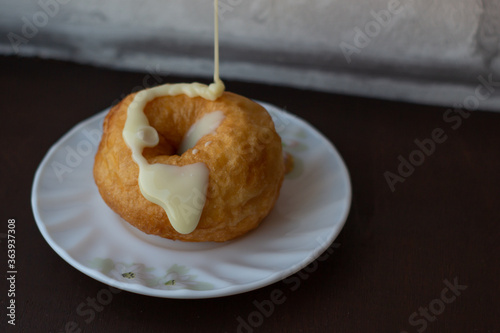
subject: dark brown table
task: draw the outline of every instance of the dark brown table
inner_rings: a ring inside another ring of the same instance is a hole
[[[332,332],[500,332],[500,181],[500,114],[478,111],[467,113],[450,113],[445,108],[416,105],[239,82],[225,81],[228,90],[274,104],[307,120],[331,140],[345,160],[350,172],[353,188],[353,199],[349,217],[329,256],[296,274],[294,284],[281,282],[250,292],[221,298],[197,300],[162,299],[125,292],[116,293],[106,306],[91,303],[105,285],[77,271],[56,254],[43,238],[35,223],[30,202],[31,188],[35,170],[51,145],[77,123],[104,109],[142,83],[145,74],[114,71],[87,66],[44,60],[0,57],[1,154],[1,211],[0,238],[2,277],[0,285],[1,315],[0,332]],[[7,323],[8,301],[7,233],[9,219],[16,219],[15,327]],[[284,293],[279,303],[266,313],[256,305],[270,299],[274,290]],[[77,310],[83,302],[93,315],[81,316]],[[165,76],[163,82],[190,81],[194,79]]]

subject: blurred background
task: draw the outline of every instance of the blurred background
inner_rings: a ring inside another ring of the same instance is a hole
[[[303,88],[322,91],[453,107],[466,103],[483,110],[499,110],[500,84],[499,58],[500,26],[500,0],[238,0],[219,0],[221,78]],[[57,59],[100,66],[154,74],[211,77],[213,70],[213,0],[0,0],[0,54]]]

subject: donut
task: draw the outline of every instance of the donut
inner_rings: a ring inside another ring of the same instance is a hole
[[[128,110],[136,94],[131,94],[110,110],[103,123],[103,135],[95,159],[93,172],[96,185],[102,198],[109,207],[131,225],[145,233],[175,240],[194,242],[210,241],[221,242],[239,237],[258,227],[273,208],[278,198],[285,172],[281,140],[267,111],[260,105],[242,96],[224,91],[217,99],[211,100],[198,96],[192,97],[182,94],[171,96],[158,96],[145,104],[143,112],[157,137],[140,152],[148,167],[161,166],[186,169],[192,166],[200,166],[206,173],[206,186],[197,190],[198,197],[193,200],[203,202],[195,228],[186,232],[180,231],[169,217],[168,209],[146,197],[140,183],[140,165],[134,158],[132,150],[125,137]],[[186,138],[196,124],[210,118],[217,118],[215,128],[186,145]],[[182,199],[171,200],[168,205],[174,210],[183,208]],[[146,137],[152,134],[145,129],[140,138],[148,142]],[[171,181],[183,182],[180,177]]]

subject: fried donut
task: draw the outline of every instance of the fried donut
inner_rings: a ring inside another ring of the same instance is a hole
[[[183,95],[157,97],[145,105],[144,113],[150,124],[158,132],[159,142],[156,146],[143,149],[142,154],[149,164],[161,164],[183,166],[200,162],[205,164],[209,172],[205,203],[197,226],[191,233],[183,234],[175,230],[163,208],[143,197],[138,182],[139,168],[132,158],[131,150],[124,140],[122,133],[127,119],[127,111],[136,94],[131,94],[110,110],[104,121],[102,139],[95,158],[94,171],[95,182],[103,199],[110,208],[132,225],[143,232],[170,239],[195,242],[206,241],[225,241],[241,236],[258,226],[275,205],[284,176],[284,167],[281,140],[276,132],[271,117],[262,106],[244,97],[225,91],[220,97],[213,101],[202,98]],[[222,111],[224,118],[215,131],[200,138],[195,145],[181,154],[176,154],[185,135],[194,123],[206,115],[216,111]]]

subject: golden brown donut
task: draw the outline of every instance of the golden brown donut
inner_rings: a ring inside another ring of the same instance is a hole
[[[262,106],[244,97],[226,92],[213,102],[200,97],[190,98],[184,95],[158,97],[147,104],[144,111],[150,123],[159,133],[160,141],[156,147],[144,149],[143,154],[150,164],[159,163],[182,166],[199,162],[205,163],[209,170],[209,180],[205,205],[197,228],[189,234],[180,234],[172,226],[163,208],[145,199],[138,186],[138,165],[132,160],[131,151],[124,141],[122,134],[127,115],[127,109],[136,94],[131,94],[109,111],[104,122],[102,139],[95,158],[94,177],[101,196],[110,208],[131,224],[143,232],[175,240],[190,241],[226,241],[242,235],[257,227],[272,209],[278,197],[284,174],[281,139],[276,132],[271,117]],[[225,117],[215,133],[204,135],[195,146],[179,156],[175,153],[188,129],[204,115],[217,110],[223,111]],[[193,149],[199,150],[194,155]]]

